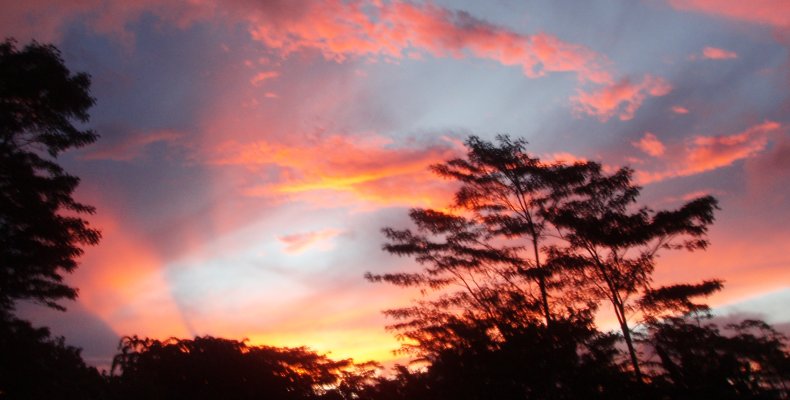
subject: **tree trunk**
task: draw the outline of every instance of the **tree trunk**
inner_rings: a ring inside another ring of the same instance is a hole
[[[542,306],[547,327],[551,326],[552,320],[548,300],[548,296],[545,277],[543,268],[540,262],[538,246],[537,241],[533,232],[533,241],[532,239],[536,266],[538,270],[538,282],[541,295]]]
[[[629,353],[632,366],[638,382],[640,383],[644,383],[643,376],[640,369],[636,351],[634,347],[629,327],[625,318],[625,310],[621,304],[615,304],[616,312],[620,325]]]

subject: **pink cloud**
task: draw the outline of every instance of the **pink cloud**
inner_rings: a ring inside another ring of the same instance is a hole
[[[716,136],[697,136],[688,141],[683,147],[672,152],[674,156],[668,168],[662,171],[637,171],[636,175],[641,184],[645,184],[674,177],[689,176],[729,166],[737,161],[750,158],[764,150],[768,145],[770,133],[777,131],[782,127],[779,123],[770,121],[755,125],[737,134]]]
[[[335,237],[343,233],[343,231],[332,229],[327,229],[323,230],[285,235],[277,238],[286,246],[285,251],[292,254],[300,253],[313,246],[317,246],[322,250],[327,250],[331,248],[330,240]]]
[[[84,159],[93,160],[103,160],[130,161],[140,156],[141,154],[148,145],[161,142],[170,143],[174,143],[184,136],[183,133],[165,130],[139,134],[125,135],[122,141],[113,144],[103,145],[97,149],[89,152],[83,156]]]
[[[682,115],[687,114],[690,112],[687,108],[680,106],[676,105],[671,107],[671,111],[677,114],[681,114]]]
[[[507,66],[519,66],[529,78],[543,76],[550,72],[574,72],[583,82],[608,83],[612,79],[604,67],[607,62],[605,58],[583,46],[566,42],[548,34],[525,35],[487,22],[461,11],[453,11],[431,4],[416,4],[397,1],[388,4],[335,1],[319,3],[299,3],[292,5],[262,3],[250,11],[251,32],[253,37],[270,48],[277,49],[284,55],[303,49],[319,50],[326,58],[341,61],[353,56],[384,56],[398,59],[407,54],[415,56],[414,50],[423,51],[438,57],[459,57],[470,56],[493,60]]]
[[[596,116],[603,122],[608,120],[616,115],[620,120],[628,120],[632,119],[636,111],[648,96],[652,97],[663,96],[669,93],[672,89],[671,85],[662,78],[650,75],[646,75],[641,82],[632,82],[629,78],[624,78],[617,82],[599,89],[588,92],[579,89],[577,96],[572,98],[575,112]]]
[[[276,78],[280,75],[278,71],[264,71],[256,74],[249,82],[254,86],[258,86],[263,85],[264,81]]]
[[[733,59],[738,57],[736,53],[734,52],[723,49],[712,47],[706,47],[703,49],[702,56],[703,58],[713,60],[718,60]]]
[[[639,141],[631,143],[636,147],[651,156],[656,157],[663,155],[665,151],[665,146],[653,133],[647,132]]]
[[[588,160],[583,157],[577,156],[571,153],[565,152],[555,152],[557,153],[545,154],[541,156],[541,161],[548,163],[568,163],[570,164],[578,162],[584,162]]]
[[[669,0],[669,3],[675,8],[686,11],[692,11],[715,15],[741,21],[763,24],[778,27],[790,27],[790,2],[783,0],[752,0],[748,1],[738,0]]]

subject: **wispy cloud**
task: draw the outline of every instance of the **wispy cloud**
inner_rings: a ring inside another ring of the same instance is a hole
[[[597,117],[604,122],[615,116],[622,120],[629,120],[633,118],[636,111],[648,97],[663,96],[671,92],[672,87],[666,80],[648,74],[641,81],[635,82],[628,78],[624,78],[613,84],[589,91],[579,90],[578,94],[572,98],[575,112]]]
[[[466,12],[450,10],[430,3],[421,4],[399,1],[384,3],[375,2],[365,3],[334,0],[320,3],[300,2],[273,5],[269,2],[261,3],[250,10],[251,32],[255,39],[286,55],[302,49],[314,49],[320,51],[326,58],[341,61],[354,56],[383,56],[397,59],[415,52],[423,52],[439,57],[463,57],[468,56],[493,60],[507,66],[519,66],[528,77],[538,77],[554,72],[575,72],[580,80],[598,83],[607,83],[611,81],[606,58],[581,45],[564,41],[555,36],[544,33],[529,35],[489,23]]]
[[[316,247],[323,251],[330,250],[332,246],[331,240],[344,232],[336,229],[325,229],[323,230],[290,234],[278,237],[278,240],[285,245],[285,253],[295,254],[303,252],[312,247]]]
[[[257,141],[250,143],[227,142],[219,148],[211,164],[223,166],[244,166],[254,183],[256,174],[259,180],[245,189],[246,195],[267,197],[288,196],[297,196],[301,199],[324,204],[332,199],[322,196],[316,197],[315,193],[324,191],[347,194],[359,201],[384,205],[405,204],[432,204],[443,203],[447,198],[449,189],[435,178],[429,169],[430,165],[453,157],[460,151],[453,142],[438,142],[431,146],[417,148],[396,146],[390,140],[375,135],[359,138],[335,135],[311,140],[307,143],[289,144],[267,141]],[[272,168],[277,172],[263,180],[261,171]]]
[[[664,170],[656,171],[637,171],[637,179],[644,184],[674,177],[693,175],[729,166],[737,161],[749,158],[759,153],[765,149],[769,141],[769,133],[777,131],[782,127],[778,122],[766,121],[735,134],[715,136],[697,136],[692,138],[681,147],[673,150],[673,156]]]
[[[689,58],[692,60],[700,60],[704,59],[709,60],[725,60],[739,58],[736,52],[714,47],[707,46],[703,48],[702,52],[699,54],[692,54]]]
[[[265,81],[276,78],[280,75],[278,71],[262,71],[253,76],[250,82],[253,86],[258,86],[262,85]]]
[[[783,0],[753,0],[749,1],[735,0],[669,0],[670,4],[677,9],[705,13],[742,21],[770,25],[778,27],[790,27],[790,2]]]
[[[169,130],[162,130],[152,132],[133,134],[128,134],[122,137],[120,141],[103,145],[100,144],[98,149],[94,149],[85,154],[82,158],[90,160],[101,160],[130,161],[141,156],[147,146],[156,143],[175,143],[185,135],[183,133]]]
[[[664,145],[653,133],[647,132],[639,141],[631,143],[636,147],[651,156],[656,157],[663,156],[665,149]]]

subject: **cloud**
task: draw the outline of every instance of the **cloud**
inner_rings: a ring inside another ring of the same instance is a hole
[[[695,60],[721,60],[734,59],[739,57],[735,52],[719,48],[707,46],[703,48],[701,54],[692,54],[688,59]]]
[[[687,108],[680,106],[676,105],[671,107],[671,111],[675,113],[676,114],[684,115],[689,113],[690,112]]]
[[[664,144],[652,133],[646,132],[644,136],[638,141],[631,143],[636,147],[649,155],[654,157],[658,157],[664,154],[665,148]]]
[[[325,229],[323,230],[291,234],[278,237],[278,240],[285,245],[285,252],[288,253],[295,254],[303,252],[311,247],[318,246],[319,249],[323,251],[331,249],[332,247],[330,240],[343,233],[343,231],[335,229]]]
[[[667,94],[672,90],[672,86],[664,79],[647,74],[640,82],[633,82],[628,78],[624,78],[615,83],[588,92],[579,90],[577,95],[571,99],[575,112],[598,117],[603,123],[616,115],[621,120],[629,120],[633,118],[636,111],[648,96],[652,97],[663,96]]]
[[[566,42],[549,34],[526,35],[487,22],[462,11],[451,10],[428,3],[420,4],[399,1],[383,4],[376,2],[364,3],[335,0],[326,2],[266,2],[258,4],[249,10],[252,37],[285,56],[303,49],[319,50],[327,59],[342,61],[354,56],[371,57],[383,56],[398,59],[406,55],[419,58],[420,51],[439,57],[460,57],[469,56],[492,60],[507,66],[519,66],[528,77],[539,77],[551,72],[573,72],[583,81],[598,83],[609,83],[611,78],[605,67],[608,62],[604,57],[581,45]]]
[[[728,18],[740,21],[769,25],[776,27],[790,27],[790,2],[783,0],[753,0],[749,1],[735,0],[669,0],[669,4],[677,9],[704,13]]]
[[[129,23],[148,13],[155,15],[179,27],[185,27],[197,21],[202,20],[214,15],[217,4],[212,1],[193,1],[181,2],[157,0],[140,0],[132,2],[95,0],[78,0],[63,2],[54,2],[46,0],[31,0],[15,2],[4,2],[3,11],[0,15],[0,33],[3,37],[12,36],[24,42],[33,39],[45,42],[58,42],[67,29],[68,24],[77,21],[83,22],[89,27],[98,33],[110,35],[128,45],[134,43],[134,36],[129,27]]]
[[[429,166],[457,156],[460,150],[451,142],[439,142],[430,146],[421,145],[417,148],[397,147],[388,139],[375,135],[357,138],[338,135],[331,135],[295,144],[286,144],[263,140],[247,143],[227,142],[220,146],[210,164],[221,166],[242,166],[252,182],[245,188],[246,195],[269,197],[292,196],[324,206],[333,206],[332,202],[359,201],[387,206],[399,204],[412,205],[443,205],[449,198],[449,188],[437,177],[429,171]],[[321,192],[330,193],[335,195],[315,196]]]
[[[157,131],[139,134],[125,134],[120,141],[100,146],[100,147],[85,154],[83,158],[87,160],[101,160],[130,161],[140,156],[147,146],[156,143],[175,143],[185,135],[183,133],[167,130]]]
[[[705,47],[703,50],[703,58],[714,60],[733,59],[738,57],[736,53],[731,51],[713,47]]]
[[[696,136],[687,141],[683,147],[672,151],[673,157],[668,168],[662,171],[637,171],[636,176],[640,183],[645,184],[674,177],[689,176],[729,166],[737,161],[749,158],[761,152],[767,147],[769,140],[769,133],[779,130],[781,126],[778,122],[767,121],[760,124],[755,125],[739,133],[730,135],[710,136]]]
[[[250,83],[254,86],[258,86],[262,85],[264,81],[276,78],[280,75],[278,71],[265,71],[257,73],[251,80]]]
[[[541,161],[547,163],[566,163],[570,164],[578,162],[583,162],[588,161],[586,158],[575,155],[571,153],[565,152],[558,152],[554,153],[546,154],[541,155]]]
[[[128,26],[146,14],[152,14],[173,25],[184,28],[198,21],[224,19],[227,23],[245,23],[253,39],[284,57],[305,49],[318,50],[325,58],[341,62],[351,57],[386,57],[397,59],[407,56],[419,58],[419,53],[424,52],[439,57],[459,57],[469,56],[492,60],[507,66],[519,66],[528,77],[540,77],[552,72],[573,72],[584,82],[607,83],[611,81],[606,58],[581,45],[567,42],[547,33],[528,35],[486,22],[463,11],[450,10],[428,2],[420,4],[396,0],[391,2],[330,0],[319,2],[304,0],[275,0],[260,2],[245,0],[201,0],[185,2],[146,0],[131,2],[92,0],[79,0],[54,4],[43,0],[10,3],[0,18],[5,35],[22,35],[25,40],[36,36],[47,41],[57,41],[70,21],[83,21],[98,33],[108,34],[132,44],[134,37]]]

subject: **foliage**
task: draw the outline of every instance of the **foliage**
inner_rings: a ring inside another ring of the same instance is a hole
[[[15,318],[0,311],[0,398],[19,399],[95,399],[103,397],[104,383],[101,376],[95,368],[86,365],[81,357],[80,350],[65,344],[62,337],[52,338],[47,328],[34,328],[30,323]]]
[[[90,81],[86,74],[73,74],[65,67],[57,48],[33,43],[19,50],[11,39],[0,44],[0,309],[10,310],[17,299],[30,299],[61,310],[56,300],[76,298],[77,290],[63,283],[63,274],[74,270],[85,245],[96,245],[101,235],[80,216],[93,213],[95,208],[74,201],[72,195],[80,180],[66,173],[53,159],[64,150],[83,146],[96,140],[97,136],[93,131],[79,129],[73,122],[87,122],[87,111],[95,102],[88,92]]]
[[[250,399],[264,396],[269,399],[331,399],[329,392],[339,384],[342,372],[352,366],[351,360],[335,361],[304,348],[279,348],[264,346],[248,346],[245,342],[211,337],[198,337],[192,340],[172,338],[164,341],[133,336],[123,338],[119,346],[120,353],[114,358],[111,381],[115,398],[124,399],[168,399],[175,398],[208,399],[224,398],[231,399]]]
[[[403,347],[424,355],[440,351],[472,336],[461,332],[472,328],[487,338],[502,341],[522,327],[541,321],[548,326],[557,318],[573,319],[590,315],[596,305],[579,296],[570,295],[575,291],[560,264],[546,262],[544,248],[549,242],[547,212],[572,193],[572,188],[584,182],[586,164],[544,163],[526,152],[524,141],[501,136],[497,145],[473,137],[467,140],[468,152],[466,158],[450,160],[432,167],[438,175],[461,183],[452,206],[453,213],[413,208],[409,215],[417,229],[398,230],[387,227],[383,230],[389,241],[383,248],[390,253],[412,257],[425,268],[420,272],[377,274],[366,274],[368,280],[421,288],[424,293],[435,292],[437,296],[424,298],[416,306],[385,311],[399,322],[390,327],[417,345]]]
[[[572,196],[549,211],[549,219],[560,232],[568,246],[554,252],[556,262],[573,267],[590,284],[588,293],[592,299],[606,300],[611,304],[626,343],[634,372],[641,379],[641,372],[628,321],[632,315],[641,311],[646,313],[645,317],[664,311],[674,311],[680,306],[694,307],[688,297],[708,294],[722,287],[720,281],[709,281],[699,285],[680,285],[659,289],[652,288],[655,259],[661,249],[704,249],[708,243],[705,236],[709,225],[713,222],[717,201],[711,196],[700,197],[685,204],[676,210],[656,211],[635,205],[641,189],[632,182],[632,169],[622,168],[611,174],[605,173],[599,164],[589,162],[584,183],[574,188]]]
[[[703,249],[707,246],[706,232],[718,203],[710,195],[693,200],[676,210],[656,211],[635,205],[641,189],[633,183],[631,170],[625,167],[609,174],[596,162],[546,163],[527,153],[525,141],[501,136],[493,144],[472,136],[467,141],[468,153],[464,159],[454,159],[432,167],[440,176],[461,182],[450,213],[433,210],[413,209],[409,214],[416,230],[383,229],[388,240],[383,249],[394,254],[413,257],[424,267],[418,272],[366,275],[369,280],[422,288],[423,293],[438,292],[417,302],[415,306],[385,311],[399,321],[390,327],[407,340],[405,348],[423,355],[436,354],[449,348],[464,346],[471,336],[462,332],[470,330],[478,332],[478,338],[490,339],[494,347],[507,342],[513,333],[535,324],[541,315],[546,326],[550,327],[554,319],[577,320],[589,319],[601,301],[611,302],[625,341],[634,373],[641,381],[641,372],[628,320],[635,314],[647,319],[705,308],[690,301],[690,297],[709,294],[722,286],[718,281],[653,289],[652,280],[657,252],[667,249]]]
[[[786,399],[790,394],[790,356],[787,352],[787,339],[764,322],[755,320],[746,320],[730,325],[723,331],[715,324],[701,321],[708,318],[672,317],[652,324],[645,344],[651,349],[658,359],[656,367],[657,373],[653,378],[655,387],[667,397],[675,399],[715,398],[720,399]]]

